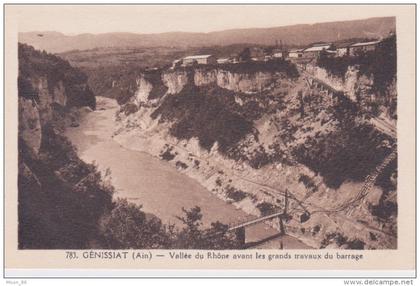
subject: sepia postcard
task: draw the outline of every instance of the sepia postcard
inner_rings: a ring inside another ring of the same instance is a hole
[[[4,191],[5,277],[110,276],[153,277],[166,276],[379,276],[406,277],[415,275],[415,5],[126,5],[57,5],[51,4],[23,5],[5,4],[5,182]]]

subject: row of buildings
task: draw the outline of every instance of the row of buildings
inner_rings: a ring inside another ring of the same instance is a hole
[[[336,44],[328,43],[316,43],[305,48],[285,50],[283,49],[273,49],[269,52],[262,48],[257,47],[249,50],[249,57],[245,60],[237,55],[232,56],[228,58],[217,58],[213,55],[194,55],[175,60],[172,66],[173,68],[181,66],[202,65],[208,65],[232,63],[237,63],[247,61],[265,61],[282,58],[283,59],[290,59],[292,60],[301,58],[306,59],[313,59],[319,57],[323,53],[326,55],[334,57],[353,56],[363,52],[375,51],[381,41],[360,42],[344,42]]]
[[[367,42],[358,42],[354,43],[350,42],[345,42],[336,44],[326,43],[322,43],[314,44],[307,48],[299,49],[293,49],[289,51],[286,57],[293,58],[311,58],[318,57],[322,52],[328,55],[339,57],[348,56],[354,56],[360,53],[364,52],[375,51],[377,47],[380,43],[380,41],[371,41]]]

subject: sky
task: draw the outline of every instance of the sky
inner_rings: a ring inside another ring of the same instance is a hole
[[[337,21],[360,19],[374,17],[393,16],[390,7],[363,5],[365,6],[325,5],[299,6],[287,5],[205,5],[121,5],[117,6],[113,5],[33,5],[29,6],[6,6],[6,18],[8,9],[13,9],[17,14],[17,23],[19,32],[38,31],[56,31],[71,35],[86,33],[129,32],[140,33],[157,33],[177,31],[188,32],[206,32],[240,28],[269,27]]]

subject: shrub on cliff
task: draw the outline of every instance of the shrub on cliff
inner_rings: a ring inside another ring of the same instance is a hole
[[[326,184],[330,187],[337,188],[346,180],[363,181],[366,176],[386,157],[390,150],[382,145],[382,141],[389,138],[375,131],[371,126],[365,125],[355,125],[354,122],[343,122],[336,130],[320,136],[316,138],[312,137],[308,138],[303,144],[297,146],[293,151],[293,153],[297,160],[306,165],[323,176]]]
[[[27,99],[32,99],[38,102],[39,102],[39,97],[37,92],[32,85],[29,78],[25,78],[21,76],[18,76],[18,96]]]
[[[356,238],[351,240],[346,236],[345,237],[342,233],[336,232],[332,232],[334,233],[329,233],[325,234],[324,238],[321,242],[321,249],[326,248],[329,244],[333,243],[344,249],[364,249],[364,247],[366,243],[365,242],[361,240]]]
[[[132,103],[126,103],[120,107],[120,112],[124,113],[127,116],[134,113],[138,111],[138,108],[136,104]]]
[[[315,192],[317,189],[316,185],[314,183],[310,177],[304,174],[301,174],[299,177],[299,178],[298,182],[302,182],[309,191]]]
[[[156,99],[161,97],[166,93],[168,89],[163,82],[161,76],[161,70],[157,69],[155,70],[148,71],[143,74],[143,75],[145,79],[146,80],[151,83],[152,87],[148,97],[149,100]]]
[[[177,152],[172,153],[173,147],[166,144],[165,147],[166,148],[162,150],[159,156],[164,160],[169,161],[173,160],[176,157],[177,153]]]
[[[171,134],[180,139],[189,139],[193,137],[197,137],[201,146],[209,151],[215,143],[218,142],[220,152],[225,153],[247,134],[253,130],[253,124],[247,117],[244,110],[235,102],[233,92],[214,86],[207,86],[199,87],[192,85],[188,85],[178,94],[167,97],[159,107],[151,116],[155,119],[161,114],[161,120],[166,121],[174,122],[170,129]]]
[[[129,202],[125,199],[118,199],[116,202],[109,215],[104,217],[101,222],[102,242],[104,248],[115,249],[120,249],[133,248],[137,249],[160,248],[166,248],[170,247],[171,241],[171,237],[170,233],[157,217],[146,215],[141,209],[141,207]]]
[[[227,197],[231,199],[236,202],[238,202],[246,198],[248,194],[239,189],[237,189],[229,185],[227,187],[226,193]]]
[[[270,215],[276,212],[279,212],[280,210],[280,208],[279,207],[267,202],[264,202],[260,203],[256,206],[260,212],[261,214],[261,216],[265,216]]]

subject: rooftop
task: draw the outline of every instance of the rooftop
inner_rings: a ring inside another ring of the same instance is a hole
[[[195,55],[191,56],[188,56],[183,59],[199,59],[208,58],[212,56],[213,55]]]
[[[310,45],[313,47],[326,46],[330,46],[331,44],[332,43],[320,42],[318,43],[314,43]]]
[[[325,50],[331,47],[329,46],[331,45],[324,45],[322,46],[315,46],[305,49],[304,52],[317,52],[321,51],[325,49]]]
[[[369,42],[364,42],[356,43],[350,46],[353,47],[358,47],[362,46],[375,45],[381,42],[379,41],[373,41]]]
[[[344,48],[346,48],[352,45],[354,42],[346,42],[342,43],[339,43],[335,45],[337,49]]]

